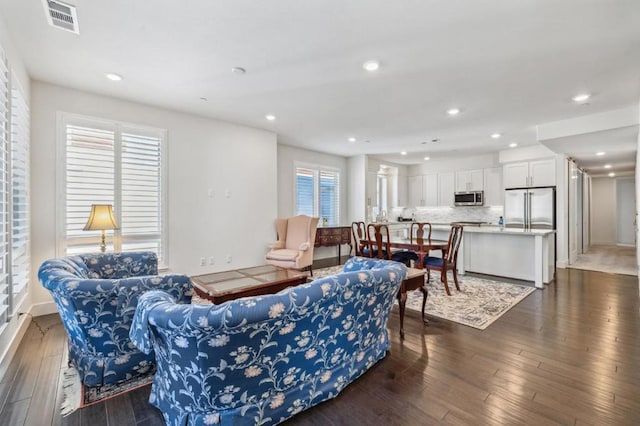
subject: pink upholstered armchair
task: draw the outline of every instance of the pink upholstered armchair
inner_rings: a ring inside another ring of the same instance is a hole
[[[266,263],[290,269],[304,269],[308,267],[312,273],[313,252],[317,226],[319,219],[318,217],[311,217],[304,215],[301,215],[289,218],[280,218],[275,221],[278,240],[272,244],[271,249],[266,256]]]

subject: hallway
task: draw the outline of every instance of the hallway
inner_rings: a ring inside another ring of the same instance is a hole
[[[587,252],[583,254],[579,254],[576,262],[567,267],[571,268],[611,273],[638,276],[638,267],[636,263],[636,249],[632,247],[627,247],[603,245],[592,245]]]

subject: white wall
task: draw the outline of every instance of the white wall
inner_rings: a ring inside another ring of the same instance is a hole
[[[4,20],[0,16],[0,43],[4,50],[10,69],[10,77],[13,82],[18,82],[24,93],[26,102],[30,104],[30,93],[31,89],[30,80],[19,51],[15,47],[11,38],[6,28]],[[4,327],[0,323],[0,380],[1,380],[5,370],[17,347],[17,344],[25,331],[28,323],[26,315],[20,316],[14,315]],[[32,274],[30,287],[26,299],[26,305],[30,305],[31,294],[34,288],[39,286]],[[24,310],[27,311],[30,306],[20,306],[20,311]]]
[[[591,196],[592,201],[591,206],[591,222],[590,226],[591,236],[591,244],[596,245],[616,245],[617,222],[616,217],[616,190],[615,179],[607,177],[593,177],[591,187],[592,191]]]
[[[294,173],[296,163],[301,163],[328,167],[339,170],[340,174],[340,226],[350,226],[348,221],[347,182],[349,182],[348,161],[346,157],[338,156],[285,145],[278,144],[277,148],[278,168],[277,174],[278,196],[278,217],[289,217],[295,214],[295,196]],[[318,259],[337,256],[336,247],[319,247],[314,249],[314,258]],[[274,217],[271,221],[271,230],[270,241],[274,241],[276,237],[273,221]],[[345,245],[342,249],[341,255],[346,255],[349,247]]]
[[[635,231],[634,227],[635,213],[635,187],[634,178],[630,177],[626,178],[616,178],[616,205],[617,227],[617,237],[616,241],[618,245],[632,246],[635,247]]]
[[[350,179],[347,186],[348,192],[348,223],[365,220],[367,212],[366,205],[366,191],[365,191],[367,167],[367,159],[365,155],[352,156],[348,160],[348,167]]]
[[[35,270],[46,259],[56,256],[55,219],[56,191],[56,114],[61,111],[168,129],[168,254],[170,271],[191,275],[232,268],[262,264],[268,243],[273,240],[273,221],[277,213],[277,143],[275,134],[267,131],[130,102],[38,82],[32,82],[32,238],[32,263]],[[33,303],[45,303],[52,300],[47,292],[37,284],[33,296]],[[199,258],[215,256],[215,266],[199,267]],[[208,188],[215,189],[215,198],[208,197]],[[227,189],[231,191],[231,197],[227,199],[223,195]],[[233,260],[229,265],[225,260],[227,255],[231,255]]]

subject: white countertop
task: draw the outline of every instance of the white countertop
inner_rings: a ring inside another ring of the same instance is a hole
[[[555,230],[543,229],[529,229],[527,230],[519,228],[503,228],[493,225],[487,225],[475,226],[472,225],[468,226],[464,226],[464,230],[463,233],[478,233],[501,234],[526,235],[534,236],[539,235],[546,235],[555,233]],[[450,227],[449,225],[432,225],[432,230],[444,230],[449,231]]]
[[[526,235],[534,236],[537,235],[546,235],[555,233],[555,230],[543,229],[529,229],[527,230],[519,228],[500,228],[499,226],[490,224],[484,224],[482,225],[468,225],[464,226],[464,233],[478,233],[501,234]],[[432,230],[444,230],[448,232],[450,229],[450,223],[431,223],[432,227]],[[408,229],[413,222],[402,222],[391,221],[383,223],[389,225],[406,225]]]

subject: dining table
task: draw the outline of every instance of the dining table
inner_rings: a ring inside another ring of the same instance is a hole
[[[424,257],[428,256],[430,251],[440,251],[443,258],[446,257],[448,246],[448,241],[440,240],[425,240],[419,243],[417,241],[402,237],[394,237],[387,241],[362,239],[361,243],[367,245],[370,249],[370,253],[378,252],[378,258],[383,258],[383,254],[387,248],[402,250],[409,250],[415,252],[418,256],[418,262],[410,268],[410,272],[401,285],[397,295],[399,307],[400,323],[400,336],[404,339],[404,317],[406,305],[407,292],[419,289],[423,292],[424,297],[423,301],[422,318],[424,324],[428,324],[428,320],[424,317],[424,305],[428,296],[428,290],[424,283]],[[379,245],[383,246],[383,250],[376,250]],[[417,271],[423,271],[421,275]]]

